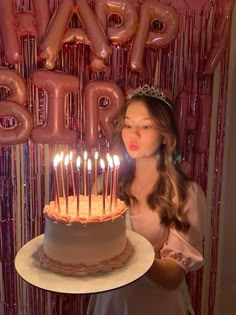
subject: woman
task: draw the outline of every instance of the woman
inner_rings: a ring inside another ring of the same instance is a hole
[[[204,217],[206,210],[206,204],[203,192],[198,184],[188,179],[178,168],[175,162],[177,158],[177,132],[171,104],[160,91],[146,87],[138,89],[122,108],[114,142],[116,146],[114,150],[124,157],[121,164],[119,184],[119,196],[129,207],[128,224],[133,230],[149,240],[155,251],[155,259],[151,267],[145,275],[136,281],[121,288],[107,292],[92,295],[89,303],[88,314],[99,315],[177,315],[194,314],[186,291],[185,274],[190,271],[200,268],[203,264],[202,245],[204,226]]]

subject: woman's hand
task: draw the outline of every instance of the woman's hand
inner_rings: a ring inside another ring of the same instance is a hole
[[[155,258],[155,259],[152,265],[146,274],[149,278],[157,284],[168,290],[174,290],[178,288],[183,280],[185,276],[185,272],[176,262],[172,260],[167,258],[161,259]]]

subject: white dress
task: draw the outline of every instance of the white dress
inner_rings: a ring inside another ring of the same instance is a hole
[[[167,257],[173,260],[183,268],[186,273],[199,268],[203,265],[202,248],[202,243],[204,228],[204,219],[206,211],[206,204],[204,194],[198,184],[192,182],[188,192],[188,202],[184,210],[191,225],[190,229],[187,233],[179,232],[174,229],[168,228],[160,224],[158,212],[149,210],[134,216],[127,215],[127,227],[131,226],[134,231],[147,238],[153,246],[156,254],[157,259]],[[169,291],[159,286],[144,275],[137,280],[120,288],[109,291],[91,295],[88,308],[87,315],[179,315],[194,314],[191,304],[185,280],[183,282],[177,290]]]

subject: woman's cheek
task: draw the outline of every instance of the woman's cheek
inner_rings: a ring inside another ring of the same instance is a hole
[[[125,141],[127,137],[127,132],[123,127],[121,134],[123,140],[125,143]]]
[[[123,130],[121,134],[123,142],[126,149],[127,151],[128,147],[128,132],[124,130],[124,132]]]

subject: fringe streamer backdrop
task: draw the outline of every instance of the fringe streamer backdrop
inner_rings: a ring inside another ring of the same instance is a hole
[[[48,203],[52,189],[52,158],[56,152],[67,149],[79,152],[81,147],[76,144],[68,145],[37,144],[30,140],[22,144],[0,146],[0,295],[0,315],[33,315],[86,314],[86,307],[89,295],[73,295],[48,292],[32,286],[23,281],[17,274],[14,267],[14,259],[16,254],[26,242],[43,233],[44,222],[42,212],[44,204]],[[130,86],[135,87],[145,83],[169,90],[175,102],[180,92],[186,92],[188,96],[187,101],[188,113],[194,118],[198,116],[200,98],[204,95],[212,96],[212,75],[203,75],[204,65],[207,53],[211,46],[216,19],[219,14],[219,5],[217,1],[206,1],[198,1],[198,7],[191,8],[191,1],[166,1],[177,9],[180,19],[180,27],[176,39],[166,48],[158,50],[150,48],[145,48],[144,69],[141,73],[136,73],[130,70],[128,66],[132,41],[124,45],[112,45],[112,53],[108,61],[109,71],[100,73],[89,70],[90,52],[90,47],[83,44],[71,43],[63,44],[55,69],[74,75],[79,78],[80,86],[78,93],[71,93],[66,99],[66,124],[78,132],[82,141],[85,122],[82,93],[85,85],[92,80],[113,80],[124,90]],[[227,49],[222,63],[220,96],[218,101],[217,132],[216,138],[214,190],[212,194],[212,204],[211,211],[207,214],[212,217],[211,232],[211,244],[204,244],[212,252],[206,264],[210,270],[210,277],[208,283],[208,315],[212,315],[214,310],[215,287],[216,279],[219,206],[220,201],[222,162],[224,147],[224,135],[226,103],[228,60],[228,51]],[[27,34],[21,37],[22,61],[14,66],[7,65],[2,45],[0,52],[0,66],[17,70],[26,81],[28,94],[27,109],[33,115],[35,127],[45,123],[47,98],[44,92],[33,85],[31,81],[31,74],[33,70],[46,68],[39,55],[39,47],[35,36]],[[183,161],[190,167],[192,176],[198,181],[206,192],[208,168],[208,150],[199,153],[195,148],[198,126],[196,125],[184,135]],[[191,274],[187,278],[193,305],[197,315],[201,315],[201,309],[203,274],[203,269]],[[30,0],[15,0],[16,11],[23,13],[32,10],[32,4]],[[48,0],[50,4],[50,11],[51,17],[61,1]],[[0,91],[0,100],[5,99],[8,94],[8,90],[2,87]],[[6,126],[11,126],[11,120],[0,117],[0,123]],[[138,10],[143,1],[134,1]],[[72,19],[71,26],[77,26],[78,20]],[[157,30],[161,25],[153,25]],[[90,1],[91,7],[94,1]]]

